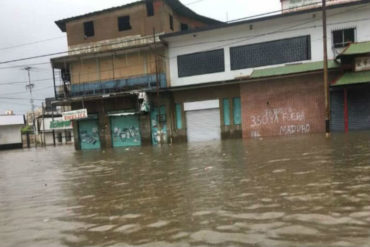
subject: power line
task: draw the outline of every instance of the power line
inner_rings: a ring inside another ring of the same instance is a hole
[[[11,60],[0,62],[0,64],[4,64],[34,59],[38,58],[49,57],[51,56],[64,54],[70,52],[68,51],[61,51],[63,52],[58,52],[40,55],[29,57],[22,58]],[[93,48],[98,48],[106,46],[110,46],[127,42],[137,41],[139,40],[148,39],[147,37],[143,37],[143,38],[128,40],[118,42],[109,44],[105,44],[97,46]],[[285,28],[284,29],[270,33],[262,34],[264,35],[273,34],[271,33],[281,32],[288,29]],[[73,52],[86,50],[86,48],[82,48],[73,50],[71,51]],[[0,67],[0,69],[3,69],[12,68],[14,67]],[[317,6],[317,3],[313,4],[307,5],[304,6],[309,6],[313,5]],[[308,23],[304,23],[304,24],[297,25],[295,26],[299,26],[307,24]],[[290,10],[296,8],[289,8],[291,9],[286,9],[286,11]],[[39,63],[42,64],[46,64],[51,62],[46,62],[48,63]],[[190,45],[196,45],[195,43]],[[271,13],[273,12],[269,12],[267,14]],[[350,12],[348,11],[343,11],[346,12]],[[229,39],[227,40],[232,40],[233,39]],[[17,67],[21,67],[19,66],[14,66]],[[226,40],[222,40],[225,41],[227,41]],[[352,11],[354,10],[349,10]]]
[[[29,98],[21,97],[0,97],[0,100],[4,99],[9,100],[29,100]],[[33,100],[42,101],[46,100],[45,99],[33,98]]]
[[[5,50],[6,50],[22,47],[36,44],[54,40],[58,39],[65,38],[65,36],[60,36],[58,37],[57,37],[41,40],[36,41],[27,43],[20,44],[12,46],[0,48],[0,51]]]
[[[60,51],[62,52],[48,53],[50,54],[37,55],[35,56],[22,58],[5,61],[0,62],[0,64],[4,64],[22,61],[40,58],[47,57],[64,54],[70,52],[68,51]],[[100,46],[96,46],[93,48],[97,48],[106,46],[110,46],[127,42],[137,41],[145,39],[149,39],[146,37],[141,37],[143,38],[139,38],[130,40],[121,41],[116,43],[106,44],[98,45]],[[73,52],[87,50],[87,48],[81,48],[79,49],[75,49],[71,51]],[[187,4],[188,5],[202,1],[204,0],[199,0],[191,3]],[[1,66],[0,69],[2,69]],[[295,8],[290,8],[293,9]],[[307,6],[309,6],[308,4]],[[288,8],[287,10],[289,10]]]
[[[0,85],[7,85],[20,84],[24,84],[28,82],[29,81],[16,81],[14,82],[8,82],[0,83]],[[37,82],[48,81],[53,80],[53,78],[44,78],[46,79],[41,79],[33,80],[33,82]]]
[[[43,65],[47,64],[51,65],[51,62],[49,61],[47,62],[38,63],[28,64],[17,65],[6,67],[0,67],[0,70],[7,69],[16,69],[23,68],[29,66]]]
[[[20,91],[16,92],[12,92],[4,94],[0,94],[0,97],[4,95],[17,95],[26,93],[28,93],[23,91]],[[47,87],[39,88],[31,90],[34,92],[37,91],[41,91],[47,89],[53,88],[55,86],[49,86]]]

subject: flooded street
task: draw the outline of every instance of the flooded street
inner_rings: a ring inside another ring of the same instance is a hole
[[[304,136],[285,138],[267,138],[263,140],[236,140],[202,144],[136,148],[101,151],[77,152],[71,146],[32,150],[21,150],[0,152],[0,238],[2,247],[29,246],[148,246],[267,246],[370,246],[370,132],[361,132],[348,134],[335,134],[328,140],[321,135]]]

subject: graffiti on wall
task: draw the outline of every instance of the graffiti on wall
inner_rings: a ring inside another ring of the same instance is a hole
[[[132,127],[125,128],[121,128],[115,127],[113,133],[114,133],[114,137],[118,138],[122,141],[120,142],[140,142],[141,138],[140,135],[139,128],[138,128],[134,126],[130,126]]]
[[[257,137],[261,136],[259,129],[265,126],[277,126],[279,135],[283,135],[304,134],[310,133],[310,124],[306,122],[305,113],[304,111],[295,110],[291,107],[287,107],[285,108],[278,108],[266,109],[262,114],[252,115],[250,118],[251,122],[250,126],[252,130],[251,133],[251,137]]]
[[[93,128],[90,133],[86,130],[82,130],[80,133],[81,139],[81,143],[91,144],[93,145],[97,144],[99,139],[98,130],[97,128]]]

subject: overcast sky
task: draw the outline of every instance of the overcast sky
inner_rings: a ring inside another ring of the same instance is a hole
[[[12,110],[19,115],[30,111],[29,94],[26,90],[27,73],[23,67],[31,66],[31,79],[35,85],[33,92],[36,106],[41,106],[42,99],[54,96],[51,67],[49,63],[50,57],[28,60],[20,62],[1,63],[5,61],[68,50],[65,34],[60,31],[53,21],[120,5],[135,1],[125,0],[0,0],[0,29],[1,33],[0,44],[0,115],[7,110]],[[223,21],[236,19],[277,10],[280,10],[280,0],[265,0],[261,1],[249,0],[180,0],[183,4],[200,14]]]

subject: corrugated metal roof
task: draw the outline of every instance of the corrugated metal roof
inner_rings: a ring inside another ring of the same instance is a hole
[[[309,13],[317,12],[322,10],[322,6],[315,8],[296,11],[291,11],[279,14],[271,15],[260,17],[253,17],[238,21],[229,23],[224,23],[216,25],[201,27],[197,29],[190,29],[187,31],[181,31],[172,33],[168,33],[161,36],[161,38],[166,40],[168,38],[184,35],[198,33],[212,30],[225,28],[242,25],[247,24],[256,23],[269,20],[275,20],[277,19],[291,16],[302,15]],[[327,6],[327,10],[347,7],[370,3],[370,0],[361,0],[357,1]]]
[[[370,71],[362,71],[360,72],[350,72],[346,73],[342,76],[333,84],[330,86],[340,86],[365,83],[370,83]]]
[[[269,77],[283,75],[293,74],[298,73],[309,72],[323,69],[323,63],[324,62],[320,61],[318,62],[314,62],[298,64],[287,65],[283,66],[270,68],[253,70],[253,71],[250,77],[252,79],[260,78],[265,77]],[[339,68],[339,64],[332,60],[331,59],[328,63],[328,68],[330,69]]]
[[[24,120],[24,116],[22,115],[5,115],[1,116],[0,114],[0,126],[13,125],[21,125],[25,124]]]
[[[363,42],[355,43],[350,44],[342,53],[337,56],[337,57],[348,56],[364,54],[370,53],[370,43],[368,40],[367,42]]]

